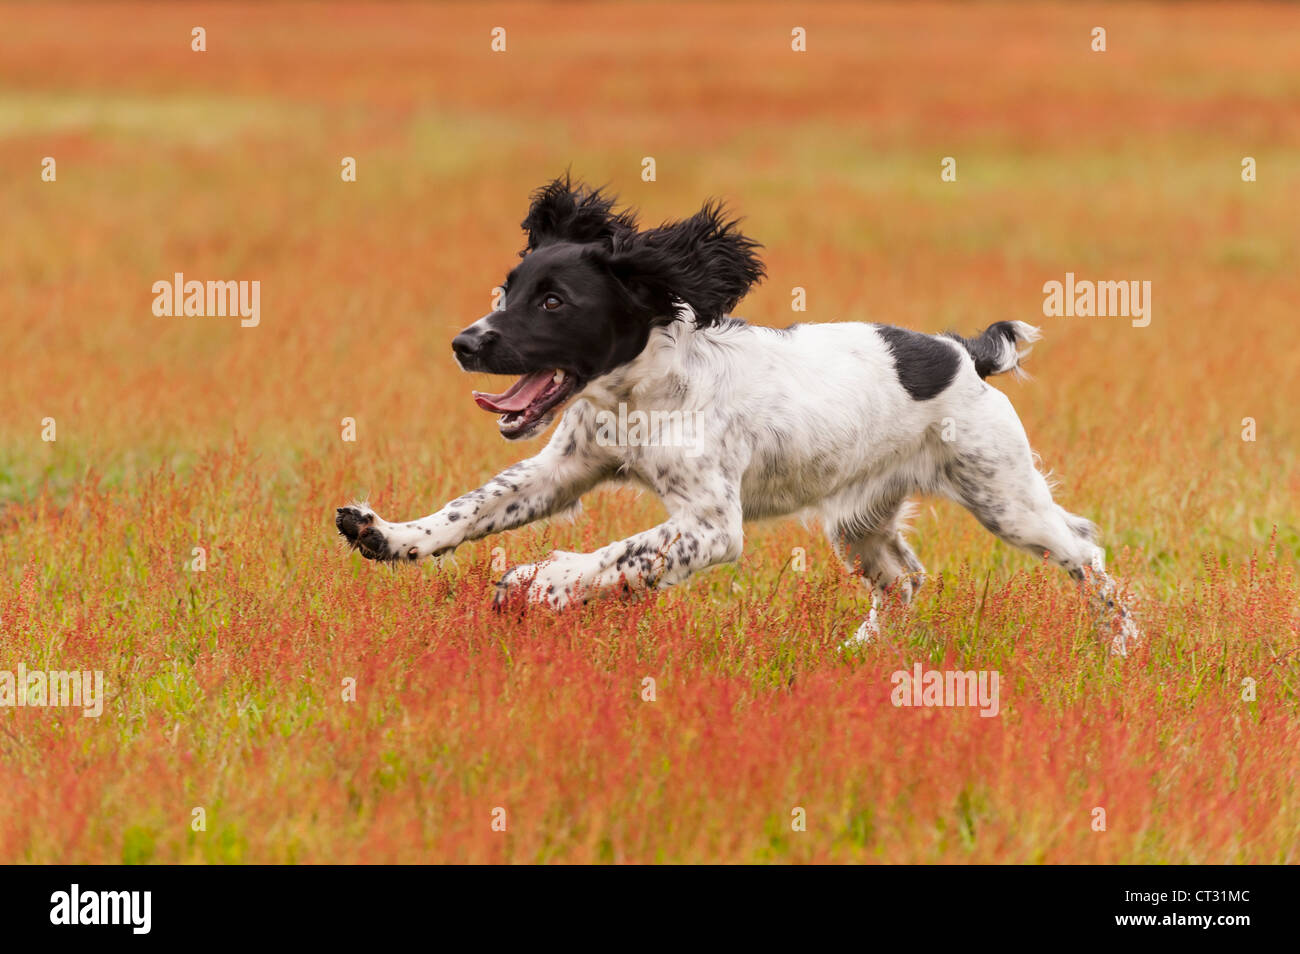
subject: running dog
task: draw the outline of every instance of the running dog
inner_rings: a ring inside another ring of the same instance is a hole
[[[924,579],[924,569],[903,535],[911,495],[930,494],[954,498],[997,538],[1058,564],[1079,581],[1102,615],[1113,651],[1124,654],[1140,634],[1106,569],[1095,524],[1056,505],[1011,402],[984,379],[1018,369],[1038,330],[1022,321],[999,321],[976,336],[931,335],[875,323],[802,324],[779,330],[749,324],[729,314],[764,273],[759,248],[718,203],[707,203],[692,217],[646,230],[611,197],[565,177],[536,191],[522,225],[528,244],[504,284],[504,304],[455,336],[451,348],[464,371],[520,376],[505,392],[473,394],[478,406],[494,414],[506,440],[527,440],[560,419],[545,448],[428,516],[404,523],[388,523],[363,504],[338,509],[335,524],[350,545],[374,561],[414,561],[575,508],[583,495],[605,481],[634,481],[659,495],[669,516],[662,524],[588,553],[556,551],[542,562],[513,567],[498,584],[498,606],[513,595],[557,609],[611,590],[636,592],[676,584],[699,570],[740,557],[746,521],[790,515],[818,516],[838,556],[872,588],[872,609],[854,639],[868,641],[878,632],[879,593],[910,603]],[[609,425],[639,412],[652,423],[630,435]],[[691,421],[689,439],[667,423]]]

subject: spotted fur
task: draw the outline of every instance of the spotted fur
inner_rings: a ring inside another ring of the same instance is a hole
[[[524,282],[548,287],[582,286],[567,327],[585,329],[562,345],[540,313],[490,314],[463,333],[473,340],[456,355],[481,370],[494,370],[477,343],[487,338],[512,357],[552,349],[518,373],[561,364],[589,369],[543,450],[424,518],[389,524],[363,504],[339,509],[336,524],[349,542],[371,560],[416,560],[571,509],[589,491],[607,481],[632,481],[659,495],[669,515],[662,524],[589,553],[554,552],[544,561],[512,568],[498,584],[497,604],[506,606],[513,596],[557,609],[605,592],[639,592],[680,582],[696,571],[740,557],[746,521],[785,516],[817,517],[840,558],[873,590],[873,610],[857,636],[867,640],[877,630],[877,594],[907,604],[924,581],[923,567],[903,536],[910,497],[926,493],[956,499],[998,538],[1056,563],[1081,580],[1109,621],[1115,650],[1124,652],[1138,632],[1105,569],[1094,525],[1056,505],[1010,400],[982,378],[1019,367],[1018,342],[1036,339],[1036,330],[1020,322],[1002,322],[977,337],[933,336],[868,323],[800,324],[777,332],[722,315],[762,273],[752,244],[709,205],[694,219],[635,236],[631,217],[580,193],[572,204],[563,199],[568,180],[539,197],[560,211],[534,211]],[[600,411],[616,414],[625,411],[682,411],[703,422],[694,448],[661,445],[603,446],[598,425]],[[607,366],[587,353],[598,337],[605,352],[628,355]],[[577,207],[580,236],[565,238],[565,215]],[[713,273],[682,278],[692,268]],[[605,229],[599,215],[617,216]]]

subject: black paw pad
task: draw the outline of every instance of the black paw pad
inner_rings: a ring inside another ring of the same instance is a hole
[[[360,534],[371,523],[371,517],[359,510],[349,507],[337,508],[336,515],[336,526],[340,533],[351,543],[355,544]]]
[[[361,531],[355,542],[356,548],[367,558],[373,560],[386,560],[392,558],[388,546],[387,540],[381,531],[374,527],[370,526]]]

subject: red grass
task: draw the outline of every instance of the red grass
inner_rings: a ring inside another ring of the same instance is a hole
[[[754,4],[608,5],[42,5],[11,8],[0,47],[0,321],[6,345],[0,409],[0,667],[104,669],[110,698],[98,720],[60,709],[0,709],[0,862],[228,862],[465,861],[1294,862],[1300,842],[1297,459],[1297,145],[1295,11],[1282,5]],[[656,504],[623,491],[590,495],[584,517],[465,546],[451,563],[395,572],[365,564],[335,541],[332,509],[362,493],[394,520],[425,513],[517,458],[466,395],[485,382],[457,373],[447,342],[488,304],[516,251],[526,192],[571,163],[576,175],[613,185],[651,221],[690,213],[706,194],[729,198],[765,246],[770,279],[743,306],[755,322],[883,320],[932,331],[1018,317],[1046,325],[1025,385],[1004,381],[1066,504],[1101,524],[1114,569],[1135,589],[1149,643],[1126,661],[1109,658],[1069,580],[999,545],[955,506],[925,502],[914,537],[933,578],[910,613],[891,615],[883,642],[855,655],[838,650],[866,609],[817,531],[790,524],[750,527],[743,560],[643,602],[599,602],[565,615],[491,613],[492,547],[517,564],[560,548],[589,550],[660,520]],[[1042,283],[1066,272],[1155,283],[1153,325],[1041,318]],[[261,327],[151,316],[150,283],[174,273],[264,282]],[[999,671],[1002,713],[893,707],[889,676],[914,664]],[[495,24],[509,27],[509,55],[493,58],[486,40]],[[788,51],[793,17],[810,30],[806,57]],[[1107,24],[1110,52],[1091,54],[1087,31]],[[959,157],[958,183],[939,183],[942,156]],[[195,23],[209,28],[209,53],[188,51]],[[1241,156],[1260,158],[1259,182],[1240,182]],[[358,182],[339,182],[342,155],[358,157]],[[809,312],[791,315],[791,287],[808,289]],[[38,180],[44,155],[58,157],[57,184]],[[341,418],[357,419],[357,443],[339,441]],[[638,177],[646,154],[660,161],[656,183]],[[39,439],[45,416],[58,420],[58,442]],[[805,573],[786,566],[795,546],[808,554]],[[1242,418],[1256,419],[1259,440],[1241,441]],[[493,808],[507,809],[507,832],[492,831]],[[208,569],[186,569],[201,545]]]

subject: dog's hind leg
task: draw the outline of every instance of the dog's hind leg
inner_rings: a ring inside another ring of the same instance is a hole
[[[1124,656],[1142,637],[1130,611],[1121,603],[1116,583],[1105,571],[1105,552],[1097,543],[1097,528],[1085,518],[1070,513],[1053,501],[1047,480],[1038,470],[1022,426],[1005,396],[989,388],[974,419],[979,426],[963,427],[960,421],[943,470],[942,490],[965,506],[985,528],[1009,544],[1053,561],[1078,581],[1108,630],[1112,651]]]
[[[877,501],[849,516],[832,512],[825,514],[826,531],[834,550],[848,569],[861,576],[871,592],[871,610],[853,638],[852,642],[865,643],[879,635],[880,597],[905,606],[910,603],[925,580],[924,568],[903,536],[903,527],[911,509],[905,501],[896,494],[883,501]]]

